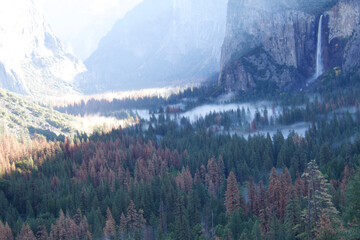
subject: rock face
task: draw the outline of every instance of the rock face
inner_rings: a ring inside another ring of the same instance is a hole
[[[127,14],[123,19],[119,20],[108,34],[100,43],[98,48],[85,63],[89,71],[84,77],[84,82],[79,82],[79,87],[83,87],[86,92],[105,91],[143,88],[148,87],[158,87],[171,84],[178,84],[206,78],[219,71],[219,67],[221,48],[225,33],[227,0],[145,0]]]
[[[259,88],[272,89],[276,88],[289,89],[301,86],[311,79],[315,72],[318,23],[320,16],[325,15],[322,27],[322,45],[323,57],[325,71],[336,66],[349,70],[359,64],[359,40],[357,36],[359,25],[359,2],[355,0],[318,0],[295,0],[291,1],[277,0],[273,1],[259,0],[229,0],[226,34],[222,50],[219,83],[229,91]]]
[[[327,31],[324,33],[326,38],[324,44],[324,50],[327,56],[325,57],[324,62],[327,68],[340,67],[346,72],[359,71],[360,63],[360,2],[355,0],[340,0],[335,7],[325,13]]]
[[[33,0],[12,0],[0,2],[0,87],[17,93],[35,95],[53,95],[69,94],[77,92],[72,88],[72,82],[77,75],[86,70],[85,66],[69,51],[67,51],[60,41],[56,37],[42,16],[37,10]]]

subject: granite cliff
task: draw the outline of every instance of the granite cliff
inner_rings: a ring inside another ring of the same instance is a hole
[[[294,0],[290,1],[278,0],[271,1],[261,0],[229,0],[227,22],[225,38],[222,48],[219,84],[229,91],[244,90],[258,88],[272,89],[276,88],[285,89],[291,89],[303,86],[313,78],[315,72],[318,35],[318,30],[321,29],[321,50],[324,72],[337,66],[346,71],[354,71],[360,63],[360,54],[359,17],[360,5],[358,0],[322,0],[318,1],[310,0]],[[323,18],[321,28],[318,27],[321,14]]]

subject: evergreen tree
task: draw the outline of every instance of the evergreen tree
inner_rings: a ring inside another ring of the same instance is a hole
[[[307,165],[307,167],[303,175],[308,181],[308,195],[306,196],[307,202],[307,208],[303,210],[302,215],[306,230],[305,232],[297,235],[302,238],[313,239],[314,237],[314,230],[319,220],[320,216],[324,213],[335,223],[339,224],[338,213],[332,202],[332,198],[329,192],[329,184],[322,174],[319,170],[315,160],[311,160]]]
[[[188,217],[185,206],[184,197],[180,195],[177,199],[176,201],[175,220],[175,228],[174,232],[176,240],[187,240],[191,239],[189,226]]]
[[[128,230],[130,234],[131,238],[133,238],[136,230],[137,228],[138,218],[138,214],[135,208],[135,205],[133,201],[131,200],[127,209],[127,217],[126,215],[127,220],[127,224]]]
[[[295,189],[293,188],[290,195],[289,199],[287,203],[284,221],[285,229],[286,233],[286,237],[288,240],[292,240],[296,239],[296,237],[301,231],[300,227],[301,223],[301,210],[300,201],[297,194]]]
[[[67,231],[69,231],[65,229],[66,224],[66,220],[64,214],[62,210],[60,210],[59,218],[56,221],[55,225],[52,225],[51,227],[50,236],[50,240],[62,239],[66,239],[68,234]]]
[[[219,166],[216,162],[215,158],[211,158],[208,162],[207,167],[208,173],[206,177],[206,181],[209,187],[209,191],[215,196],[216,196],[219,190],[221,183],[222,178],[221,171],[220,167]]]
[[[282,219],[284,215],[286,210],[287,202],[288,202],[292,187],[292,180],[289,172],[287,168],[286,167],[284,171],[280,176],[281,193],[280,202],[280,207],[279,211],[280,215],[280,219]]]
[[[282,198],[282,188],[280,180],[277,172],[275,168],[272,168],[270,175],[268,190],[267,192],[269,204],[271,205],[274,212],[276,213],[277,217],[280,217],[282,212],[281,206]]]
[[[285,240],[285,236],[283,228],[283,226],[275,214],[272,215],[270,225],[269,239],[274,240]]]
[[[116,233],[116,226],[115,221],[112,216],[111,212],[109,208],[107,208],[107,218],[104,229],[104,235],[107,239],[111,239],[115,237]]]
[[[3,224],[0,220],[0,240],[11,240],[13,239],[13,235],[11,230],[7,222],[6,222],[4,226]]]
[[[231,231],[232,239],[239,239],[243,230],[243,225],[241,217],[240,211],[242,211],[242,209],[238,209],[240,210],[235,211],[232,215],[230,219],[229,226]]]
[[[225,204],[227,213],[231,216],[235,210],[236,212],[240,206],[240,193],[238,188],[238,184],[234,173],[231,171],[227,179],[227,187],[225,195]]]
[[[261,239],[262,237],[261,229],[260,228],[260,224],[258,220],[256,221],[255,221],[252,229],[251,234],[253,238],[251,239]]]
[[[257,216],[259,216],[260,207],[259,206],[259,202],[255,186],[255,184],[252,177],[250,177],[248,185],[247,195],[249,199],[249,205],[250,203],[249,209],[251,212]]]
[[[159,228],[161,232],[165,237],[166,239],[167,235],[167,220],[163,202],[161,199],[159,206]]]
[[[316,239],[321,240],[334,240],[341,239],[340,232],[342,227],[336,224],[335,224],[333,220],[329,218],[325,212],[326,211],[322,211],[322,215],[320,216],[319,220],[316,225],[315,232]]]
[[[32,231],[29,226],[29,225],[25,224],[27,225],[24,224],[22,227],[20,232],[16,238],[16,240],[36,240],[36,239]]]
[[[143,239],[144,235],[144,231],[146,226],[146,221],[143,215],[144,213],[145,212],[141,209],[139,209],[138,214],[137,225],[136,223],[137,227],[136,233],[135,235],[136,239]]]
[[[36,235],[35,235],[37,240],[48,240],[48,236],[49,238],[48,233],[46,227],[44,225],[39,225],[41,226],[38,226],[37,230]]]
[[[260,222],[260,229],[263,237],[266,238],[268,237],[271,232],[270,224],[271,224],[272,217],[270,207],[266,207],[262,209],[261,209],[259,214]]]
[[[120,224],[119,228],[121,239],[125,239],[126,238],[127,228],[127,220],[124,214],[122,212],[120,220]]]
[[[349,225],[350,229],[349,235],[351,236],[351,239],[359,239],[360,237],[360,183],[360,171],[358,170],[354,177],[351,179],[347,187],[346,196],[346,208],[345,215]]]

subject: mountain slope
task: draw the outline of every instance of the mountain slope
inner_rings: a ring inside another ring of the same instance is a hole
[[[325,71],[338,66],[347,72],[360,64],[360,59],[358,54],[359,48],[359,2],[355,0],[323,0],[319,1],[309,0],[294,0],[290,1],[278,0],[273,1],[257,0],[245,0],[241,1],[229,0],[226,35],[222,49],[219,84],[230,91],[237,90],[247,90],[257,88],[265,88],[270,90],[275,88],[290,89],[303,86],[314,76],[316,65],[316,56],[319,19],[323,14],[321,49]]]
[[[71,83],[77,75],[86,70],[85,66],[69,51],[62,44],[56,37],[43,17],[38,11],[33,0],[12,0],[0,2],[0,87],[22,94],[41,95],[57,95],[65,93],[76,93]]]
[[[0,135],[5,132],[9,132],[17,136],[21,136],[28,137],[36,133],[44,135],[50,139],[53,139],[60,134],[65,135],[70,135],[74,133],[73,124],[74,118],[70,116],[51,109],[49,108],[43,107],[27,99],[13,93],[0,89],[0,105],[2,106],[0,109]]]
[[[85,88],[86,92],[92,92],[105,90],[120,90],[163,86],[170,83],[179,83],[206,78],[219,70],[219,59],[221,46],[225,32],[226,10],[227,0],[200,0],[196,1],[186,0],[145,0],[123,18],[117,22],[109,33],[100,43],[98,48],[85,63],[90,72],[84,76],[85,82],[79,82],[79,87]]]

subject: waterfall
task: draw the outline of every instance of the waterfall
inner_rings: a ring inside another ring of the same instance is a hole
[[[317,79],[323,72],[323,68],[322,51],[322,25],[323,15],[320,16],[320,17],[318,29],[317,44],[316,61],[316,71],[314,77],[314,79]]]

